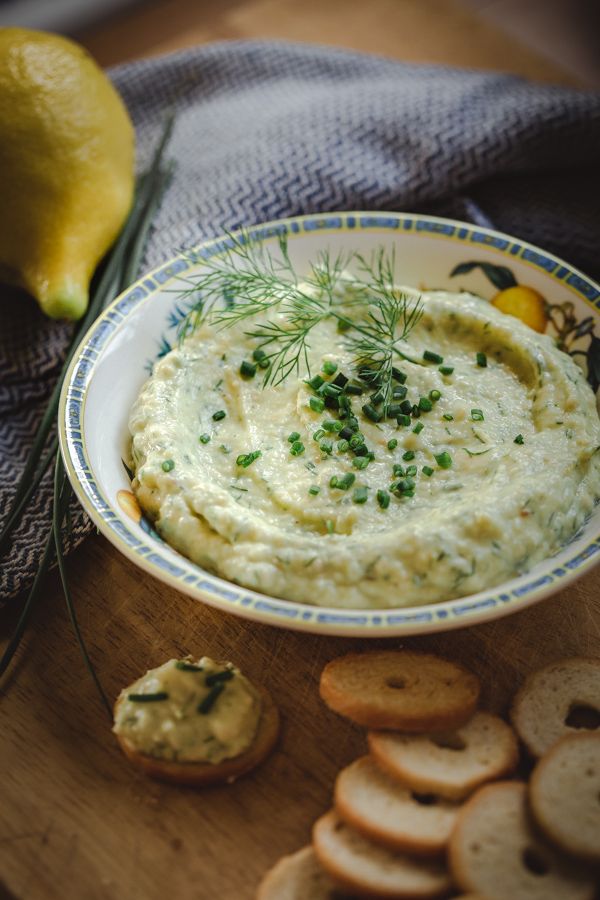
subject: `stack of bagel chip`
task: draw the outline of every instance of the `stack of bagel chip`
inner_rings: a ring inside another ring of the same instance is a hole
[[[600,661],[571,660],[532,674],[513,702],[511,716],[514,729],[497,715],[478,709],[479,682],[462,664],[425,653],[387,650],[348,655],[331,661],[321,673],[320,694],[331,709],[367,728],[369,755],[357,759],[339,773],[335,783],[333,808],[314,823],[312,845],[280,860],[262,879],[255,900],[332,900],[446,898],[477,900],[593,900],[596,880],[590,865],[600,865],[600,730],[565,725],[574,708],[600,713]],[[529,783],[514,778],[519,761],[519,737],[530,755],[541,756]],[[592,683],[588,690],[555,691],[557,682],[569,683]],[[536,736],[546,733],[543,756],[533,751]],[[554,701],[539,695],[541,682]]]

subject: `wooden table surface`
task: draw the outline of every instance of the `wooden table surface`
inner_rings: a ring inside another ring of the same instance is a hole
[[[83,635],[109,699],[145,670],[185,653],[233,659],[248,675],[267,684],[282,712],[283,726],[278,748],[260,769],[231,786],[201,790],[179,789],[151,781],[131,768],[119,750],[73,637],[56,573],[50,576],[44,601],[32,621],[17,659],[1,687],[0,759],[3,777],[0,811],[0,896],[20,900],[159,900],[250,900],[261,876],[281,855],[297,850],[309,841],[313,820],[330,806],[333,781],[338,770],[365,750],[364,733],[326,709],[317,694],[318,676],[328,659],[365,646],[365,641],[295,633],[244,621],[196,603],[140,571],[95,533],[68,560],[69,577]],[[345,46],[411,61],[439,62],[506,70],[539,80],[573,84],[573,79],[450,0],[213,0],[162,0],[145,6],[79,37],[103,66],[222,38],[277,37]],[[484,707],[505,714],[510,697],[530,669],[564,655],[600,655],[600,572],[596,570],[555,596],[517,614],[468,629],[398,641],[369,641],[369,646],[404,646],[442,653],[467,663],[482,679]],[[1,621],[3,646],[16,619],[19,603]]]

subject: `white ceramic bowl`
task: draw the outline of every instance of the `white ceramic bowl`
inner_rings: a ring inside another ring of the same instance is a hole
[[[182,280],[198,268],[182,254],[145,276],[114,301],[86,334],[67,373],[60,406],[60,441],[67,470],[77,496],[98,528],[121,552],[157,578],[202,601],[235,614],[282,627],[339,635],[382,637],[422,633],[471,625],[514,612],[557,591],[600,560],[600,505],[578,535],[555,556],[538,565],[526,575],[475,595],[421,607],[360,611],[321,608],[281,600],[254,592],[208,574],[161,541],[136,511],[123,461],[127,456],[129,411],[155,360],[177,341],[177,328],[188,306],[181,296]],[[451,273],[460,263],[482,262],[510,269],[519,285],[535,288],[551,304],[552,320],[547,323],[547,333],[561,336],[570,351],[582,351],[581,361],[595,350],[594,333],[600,301],[600,287],[561,260],[522,241],[481,227],[434,217],[394,213],[348,212],[281,220],[251,229],[269,243],[283,229],[288,235],[290,257],[298,272],[304,272],[320,250],[359,249],[366,255],[380,246],[394,247],[399,280],[419,288],[466,289],[490,300],[498,291],[480,266],[451,278]],[[207,242],[194,250],[202,257],[218,253],[222,239]]]

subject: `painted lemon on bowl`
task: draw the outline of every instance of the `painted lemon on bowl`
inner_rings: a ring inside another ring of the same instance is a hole
[[[550,320],[548,303],[541,293],[533,288],[518,283],[512,271],[508,267],[480,261],[470,261],[457,265],[451,273],[450,277],[462,274],[467,274],[478,267],[499,291],[491,300],[492,305],[507,314],[514,316],[522,321],[535,331],[539,333],[544,333]]]

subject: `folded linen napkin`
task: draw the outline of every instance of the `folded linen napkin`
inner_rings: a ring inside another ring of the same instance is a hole
[[[222,231],[287,216],[339,210],[366,209],[418,211],[466,219],[511,233],[559,254],[591,275],[600,275],[600,163],[600,93],[534,84],[513,76],[439,66],[404,64],[388,59],[338,49],[271,41],[220,42],[119,67],[110,73],[127,104],[136,127],[140,162],[150,154],[166,110],[177,109],[177,123],[169,150],[178,165],[151,234],[143,266],[146,270],[170,258],[180,247],[193,245]],[[4,291],[0,309],[0,523],[58,373],[70,329],[44,320],[34,304],[18,293]],[[51,513],[52,478],[49,473],[32,502],[0,567],[0,600],[12,597],[31,583],[41,557]],[[74,502],[68,550],[73,548],[93,526]]]

